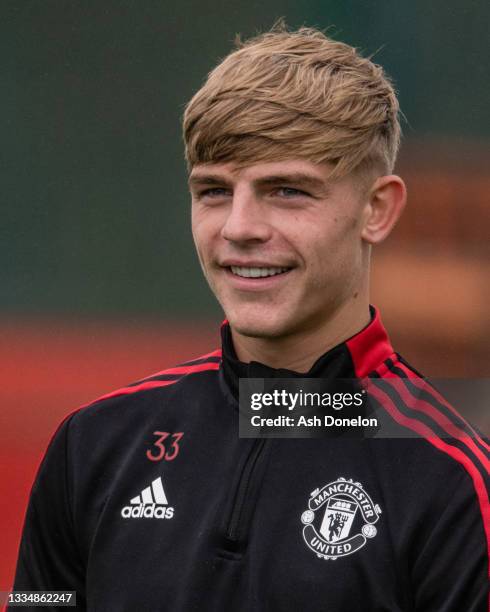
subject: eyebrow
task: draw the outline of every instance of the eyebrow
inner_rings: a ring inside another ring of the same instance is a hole
[[[198,185],[207,185],[226,184],[230,183],[224,177],[217,175],[202,175],[198,174],[190,176],[188,182],[189,186]]]
[[[299,187],[308,187],[315,190],[320,190],[324,192],[328,192],[328,181],[303,173],[290,173],[286,174],[276,174],[259,178],[253,181],[254,186],[270,186],[286,184],[293,184]],[[197,174],[190,177],[188,182],[190,187],[197,185],[214,185],[218,184],[231,185],[230,181],[221,175],[205,174]]]

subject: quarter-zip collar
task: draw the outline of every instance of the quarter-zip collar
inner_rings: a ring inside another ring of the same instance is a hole
[[[221,328],[222,350],[222,368],[225,381],[235,399],[238,399],[239,378],[248,378],[361,378],[366,376],[394,353],[378,311],[375,307],[370,306],[371,320],[363,329],[353,336],[329,350],[317,359],[308,372],[302,373],[287,369],[273,368],[257,361],[245,363],[238,360],[233,344],[229,323],[225,319]]]

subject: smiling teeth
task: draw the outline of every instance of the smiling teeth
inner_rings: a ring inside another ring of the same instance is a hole
[[[290,269],[286,267],[269,267],[265,268],[253,267],[249,268],[247,267],[243,267],[231,266],[231,270],[233,274],[243,277],[248,278],[255,278],[273,276],[285,272]]]

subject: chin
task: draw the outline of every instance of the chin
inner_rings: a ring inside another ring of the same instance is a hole
[[[227,318],[234,331],[246,337],[261,338],[278,338],[288,334],[288,327],[285,322],[276,320],[263,316],[243,316],[231,314]]]

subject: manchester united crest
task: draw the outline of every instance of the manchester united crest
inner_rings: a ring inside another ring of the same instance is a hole
[[[382,511],[378,504],[375,505],[360,483],[340,477],[338,479],[312,492],[308,504],[308,509],[302,513],[301,518],[303,525],[303,537],[306,544],[319,558],[335,560],[339,557],[347,556],[357,551],[365,545],[368,539],[376,537],[377,531],[376,524]]]

